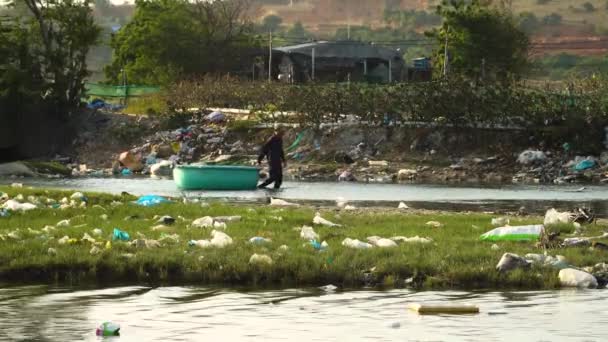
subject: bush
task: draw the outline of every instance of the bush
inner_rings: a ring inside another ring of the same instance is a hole
[[[196,107],[200,108],[219,107],[246,108],[256,113],[261,122],[297,122],[303,126],[318,127],[324,123],[339,122],[348,114],[352,115],[359,121],[374,125],[387,124],[387,116],[404,121],[418,121],[459,126],[466,125],[499,125],[519,123],[529,127],[545,126],[547,122],[558,120],[566,124],[580,123],[602,125],[608,117],[608,79],[596,76],[571,83],[567,89],[557,87],[545,89],[528,87],[515,82],[507,83],[478,82],[459,78],[423,83],[409,83],[382,85],[356,84],[336,84],[288,85],[280,83],[247,82],[225,79],[221,82],[211,79],[181,83],[173,87],[169,98],[175,99],[177,108]]]
[[[585,11],[588,12],[592,12],[596,11],[596,9],[593,4],[589,2],[585,2],[582,6]]]

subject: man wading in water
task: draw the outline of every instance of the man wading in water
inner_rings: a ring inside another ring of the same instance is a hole
[[[284,133],[283,129],[275,128],[274,134],[263,146],[260,154],[258,158],[258,164],[260,164],[266,156],[269,162],[270,172],[269,178],[264,182],[258,186],[259,189],[264,188],[274,182],[274,188],[279,189],[282,183],[283,171],[283,167],[286,166],[286,162],[282,140]]]

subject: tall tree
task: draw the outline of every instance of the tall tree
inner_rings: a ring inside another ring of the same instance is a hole
[[[255,40],[251,34],[252,26],[246,17],[248,6],[248,0],[218,0],[214,1],[198,0],[193,2],[185,0],[136,0],[136,11],[133,19],[114,36],[111,43],[114,53],[112,64],[106,68],[106,75],[110,82],[121,82],[123,69],[126,73],[129,83],[156,85],[164,85],[183,77],[212,73],[223,73],[238,70],[247,58],[247,49],[255,45]],[[247,71],[251,66],[247,61]]]
[[[64,113],[71,114],[72,109],[77,108],[84,91],[84,82],[89,73],[87,69],[86,57],[89,50],[97,41],[100,33],[99,27],[95,24],[89,0],[15,0],[15,2],[24,2],[32,15],[31,30],[29,34],[29,43],[34,54],[38,57],[42,75],[47,83],[47,98],[55,102],[56,108]]]
[[[525,70],[527,63],[529,40],[526,34],[519,29],[510,11],[502,5],[501,8],[492,6],[488,1],[474,0],[444,0],[437,8],[437,13],[444,19],[441,27],[428,33],[431,36],[436,38],[438,43],[435,61],[438,67],[442,69],[445,56],[446,35],[448,49],[449,71],[476,77],[482,74],[493,75],[501,79],[520,74]]]

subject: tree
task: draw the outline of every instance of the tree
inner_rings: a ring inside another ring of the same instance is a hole
[[[263,32],[276,32],[280,27],[283,21],[282,18],[276,15],[269,15],[263,18],[262,26]]]
[[[552,26],[556,26],[561,24],[562,20],[562,16],[558,14],[554,13],[552,13],[544,17],[542,21],[544,25]]]
[[[523,12],[519,14],[518,23],[518,27],[524,32],[529,35],[535,32],[541,27],[541,23],[533,12]]]
[[[25,4],[31,15],[24,20],[28,25],[18,30],[25,45],[22,51],[30,55],[33,62],[29,63],[34,70],[30,71],[39,73],[44,82],[45,100],[51,103],[59,116],[69,115],[79,106],[84,90],[84,80],[89,75],[86,62],[86,57],[89,50],[97,41],[100,31],[93,18],[89,0],[16,0],[12,5],[19,6]],[[20,59],[25,60],[23,54]]]
[[[585,11],[588,12],[592,12],[596,11],[596,10],[595,6],[591,3],[589,2],[585,2],[582,6]]]
[[[252,27],[246,16],[248,5],[247,0],[224,0],[212,1],[198,0],[193,2],[185,0],[137,0],[135,13],[133,19],[112,37],[111,45],[114,50],[113,62],[106,69],[106,75],[110,82],[122,82],[122,69],[126,72],[129,83],[135,83],[153,85],[166,85],[181,78],[209,73],[222,73],[238,71],[245,68],[250,69],[250,49],[256,46],[257,40],[251,35]]]
[[[311,35],[304,27],[300,21],[297,21],[287,32],[287,36],[291,39],[295,39],[304,40],[308,39]]]
[[[525,33],[518,28],[512,15],[509,11],[482,4],[480,0],[444,0],[437,8],[437,12],[444,20],[441,27],[428,33],[432,37],[437,38],[436,61],[440,70],[443,66],[446,35],[448,48],[449,70],[458,73],[469,76],[479,76],[483,73],[504,79],[511,75],[518,75],[526,68],[529,40]]]

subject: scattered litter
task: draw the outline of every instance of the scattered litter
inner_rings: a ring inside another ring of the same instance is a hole
[[[193,227],[202,228],[208,228],[213,227],[214,221],[214,219],[213,218],[209,216],[204,216],[206,217],[199,218],[193,221],[192,224]]]
[[[515,269],[520,268],[528,268],[532,264],[525,259],[516,254],[510,253],[504,253],[495,268],[500,272],[508,272]]]
[[[409,206],[404,203],[405,202],[400,202],[398,206],[398,209],[404,210],[409,209]]]
[[[213,226],[214,228],[219,229],[226,230],[227,226],[225,222],[222,222],[214,221]]]
[[[190,240],[188,244],[190,245],[188,246],[196,246],[202,248],[207,248],[212,247],[211,242],[208,240]]]
[[[48,248],[47,253],[48,255],[53,256],[57,254],[57,253],[56,249],[52,248]]]
[[[348,211],[354,211],[358,209],[355,206],[351,205],[347,205],[345,206],[344,206],[343,210]]]
[[[25,211],[32,210],[37,208],[36,205],[29,203],[19,203],[18,201],[14,200],[8,200],[1,206],[5,209],[13,211]]]
[[[21,183],[12,183],[11,186],[13,188],[23,188],[23,184]]]
[[[169,241],[173,243],[178,243],[180,239],[179,240],[179,235],[174,233],[175,234],[168,234],[162,233],[159,240],[160,242]]]
[[[570,212],[559,212],[555,209],[554,208],[547,210],[544,220],[544,225],[547,226],[557,224],[566,224],[571,223],[574,217],[574,214]]]
[[[253,238],[249,239],[249,243],[256,244],[260,244],[271,243],[271,240],[263,237],[255,236],[257,237],[251,237]]]
[[[67,244],[70,238],[66,235],[67,236],[64,236],[58,240],[58,242],[60,245]]]
[[[73,193],[70,197],[70,199],[77,200],[82,200],[86,197],[80,192],[77,192]]]
[[[285,201],[285,200],[280,199],[276,199],[271,197],[270,200],[270,205],[273,206],[299,206],[298,204]]]
[[[317,240],[313,239],[314,240],[310,240],[310,245],[316,250],[321,251],[327,249],[329,246],[326,241],[324,241],[321,243],[320,244]]]
[[[138,205],[149,207],[149,206],[153,206],[164,203],[170,203],[170,201],[164,197],[156,195],[145,195],[147,196],[142,196],[138,198],[138,199],[135,203]]]
[[[55,227],[47,225],[46,226],[42,228],[42,231],[48,234],[52,233],[51,232],[56,230]]]
[[[161,224],[162,225],[157,225],[151,228],[153,230],[151,231],[167,232],[172,230],[172,228]]]
[[[112,240],[117,241],[115,240],[122,241],[129,241],[130,237],[128,233],[121,230],[117,228],[115,228],[114,227]]]
[[[249,263],[252,264],[263,264],[272,265],[272,260],[270,256],[263,254],[253,254],[250,258]]]
[[[104,221],[107,221],[108,219],[108,215],[106,214],[102,214],[101,216],[100,214],[100,219]]]
[[[289,250],[289,247],[286,245],[282,245],[277,249],[280,251],[285,251]]]
[[[390,239],[383,238],[376,236],[371,236],[367,238],[368,243],[381,248],[392,247],[397,247],[397,246],[396,242]]]
[[[409,309],[418,313],[419,314],[476,314],[480,312],[479,307],[472,305],[439,305],[417,304],[413,304],[409,306]]]
[[[597,165],[595,160],[591,159],[584,159],[576,164],[574,168],[577,171],[583,171],[585,170],[594,168]]]
[[[388,324],[388,327],[391,328],[395,329],[400,328],[401,324],[400,322],[393,322]]]
[[[242,217],[240,216],[218,216],[213,218],[214,221],[227,223],[232,222],[236,222],[241,221]]]
[[[130,242],[131,245],[136,247],[139,248],[157,248],[161,247],[160,242],[155,240],[149,239],[137,239]]]
[[[100,236],[104,233],[103,232],[101,229],[97,228],[95,229],[93,229],[92,234],[96,236]]]
[[[559,274],[559,278],[561,286],[567,287],[590,288],[596,288],[598,285],[597,279],[592,275],[586,272],[570,268],[560,270]]]
[[[303,226],[301,229],[300,236],[302,239],[309,240],[317,240],[319,239],[319,235],[315,232],[313,228],[308,226]]]
[[[430,238],[421,237],[417,236],[411,237],[397,236],[395,237],[391,237],[390,239],[396,242],[401,243],[431,243],[433,240]]]
[[[498,217],[500,218],[493,218],[491,221],[491,225],[495,227],[506,226],[508,226],[510,222],[511,221],[507,218],[503,217]]]
[[[544,229],[543,225],[529,225],[525,226],[521,226],[503,227],[496,228],[490,231],[485,233],[480,236],[480,240],[487,241],[533,241],[538,240],[543,233]]]
[[[100,250],[97,246],[93,246],[90,251],[90,254],[93,255],[97,255],[101,253],[101,248]]]
[[[96,335],[99,336],[119,336],[120,334],[120,325],[115,323],[109,322],[103,322],[96,330]]]
[[[58,227],[66,227],[70,226],[70,220],[66,220],[68,219],[60,221],[55,225]]]
[[[342,241],[342,245],[346,247],[357,249],[368,249],[373,247],[371,244],[354,239],[347,238]]]
[[[157,220],[157,223],[166,224],[166,225],[170,225],[174,223],[175,223],[175,218],[174,218],[170,216],[166,215],[161,217]]]
[[[92,238],[89,234],[85,233],[84,232],[82,239],[81,237],[81,241],[86,242],[93,244],[97,241],[96,240]]]
[[[544,152],[536,150],[526,150],[519,155],[517,160],[520,164],[527,165],[539,162],[543,162],[546,160],[546,156]]]
[[[500,247],[496,244],[494,244],[491,246],[491,250],[496,251],[500,250]]]
[[[315,215],[315,216],[313,219],[313,224],[318,225],[323,225],[331,227],[341,227],[341,225],[333,223],[321,217],[319,212],[318,211]]]
[[[332,284],[328,284],[330,285],[327,285],[319,287],[320,290],[327,292],[333,292],[337,290],[338,288],[338,287]]]
[[[443,227],[443,224],[439,223],[441,222],[433,221],[428,221],[425,225],[435,228],[439,228]]]

